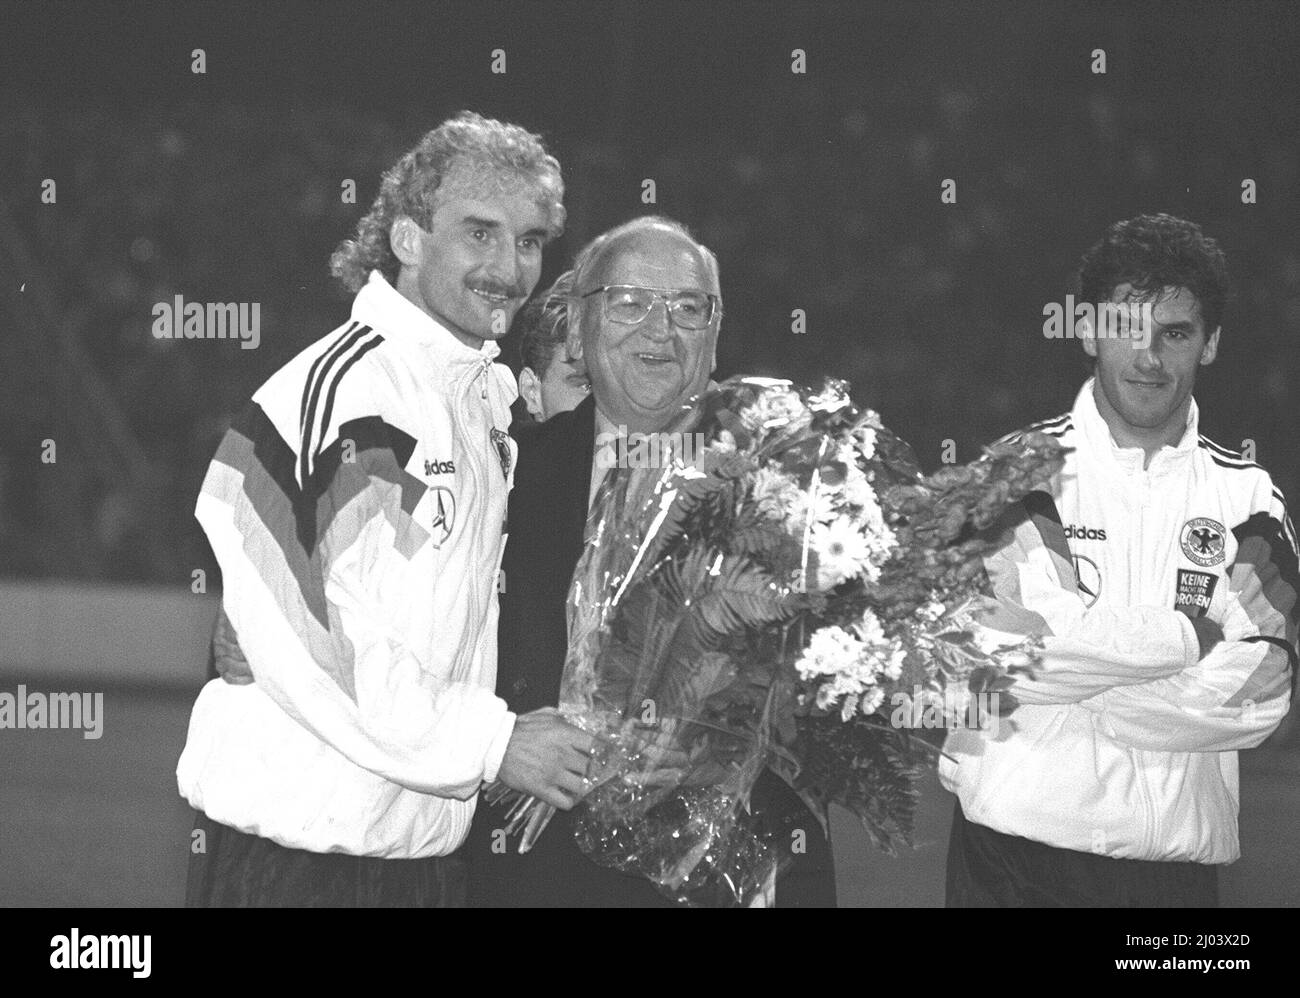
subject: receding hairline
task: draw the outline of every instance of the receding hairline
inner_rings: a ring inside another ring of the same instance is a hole
[[[706,246],[694,238],[684,226],[656,216],[640,216],[600,235],[579,253],[575,262],[573,286],[575,290],[584,285],[591,274],[599,272],[598,268],[606,264],[614,250],[623,246],[625,241],[641,234],[658,232],[673,237],[690,246],[702,262],[705,275],[713,284],[714,289],[721,295],[719,268],[716,257]]]
[[[504,164],[487,156],[466,152],[457,156],[432,194],[431,215],[437,211],[447,199],[457,197],[483,202],[489,201],[496,196],[518,194],[529,199],[547,215],[546,229],[549,236],[554,237],[563,227],[555,224],[553,216],[557,209],[562,209],[562,182],[557,174]]]

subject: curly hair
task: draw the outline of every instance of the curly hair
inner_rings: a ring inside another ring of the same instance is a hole
[[[359,222],[355,238],[343,241],[330,258],[330,271],[350,292],[360,291],[372,270],[379,270],[390,283],[394,283],[401,267],[390,246],[389,231],[394,221],[405,214],[427,231],[437,206],[436,193],[453,168],[469,166],[478,174],[494,175],[498,180],[524,180],[547,206],[549,235],[554,239],[562,233],[565,221],[564,188],[559,161],[548,153],[541,138],[517,125],[486,118],[471,111],[463,111],[423,136],[420,142],[383,175],[380,190],[368,213]]]
[[[1229,279],[1225,255],[1216,240],[1203,234],[1198,224],[1166,214],[1146,214],[1112,224],[1101,239],[1083,255],[1078,276],[1081,299],[1094,303],[1108,301],[1116,286],[1129,282],[1137,292],[1156,296],[1165,288],[1186,288],[1197,298],[1208,335],[1219,327],[1229,296]]]

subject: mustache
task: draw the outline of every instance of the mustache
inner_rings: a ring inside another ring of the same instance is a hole
[[[519,285],[506,285],[493,282],[480,282],[467,286],[472,290],[498,296],[502,296],[514,299],[523,298],[527,296],[529,290]]]

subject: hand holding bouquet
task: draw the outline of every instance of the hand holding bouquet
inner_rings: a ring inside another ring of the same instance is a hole
[[[569,603],[570,635],[560,706],[571,721],[599,736],[588,777],[594,788],[581,806],[575,835],[593,861],[645,876],[669,896],[686,903],[750,902],[776,862],[770,846],[748,830],[742,810],[764,765],[783,775],[821,813],[832,802],[852,809],[882,849],[908,842],[923,743],[908,729],[965,713],[969,696],[999,693],[1037,661],[1037,640],[1017,637],[1000,644],[977,621],[988,604],[981,557],[994,543],[980,531],[1060,468],[1064,451],[1052,438],[1032,434],[991,448],[978,461],[923,477],[911,451],[870,412],[855,409],[842,382],[813,392],[768,379],[736,378],[703,395],[655,440],[657,459],[609,473],[591,513],[586,551],[575,572]],[[524,830],[525,851],[545,826],[547,806],[516,798],[511,830]],[[488,799],[509,799],[514,792],[494,786]]]

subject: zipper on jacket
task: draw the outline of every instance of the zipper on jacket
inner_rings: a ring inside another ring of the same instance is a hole
[[[1148,785],[1142,750],[1134,748],[1130,750],[1135,779],[1142,801],[1146,818],[1139,856],[1146,856],[1150,847],[1156,840],[1157,813]],[[1138,470],[1139,482],[1138,534],[1135,549],[1140,552],[1145,550],[1145,537],[1148,517],[1152,508],[1150,499],[1151,479],[1149,467]],[[1138,558],[1133,560],[1137,577],[1130,589],[1130,593],[1140,593],[1145,591],[1143,575],[1145,571],[1144,559]]]
[[[490,490],[492,470],[489,465],[484,472],[484,466],[477,463],[476,457],[486,454],[490,457],[495,454],[496,445],[491,436],[491,429],[494,424],[489,405],[484,407],[485,434],[481,441],[483,448],[478,455],[470,457],[480,502],[486,504]],[[468,395],[475,379],[482,378],[481,399],[488,400],[488,379],[492,364],[491,358],[485,358],[477,370],[470,370],[465,387],[465,401],[469,405]],[[486,619],[486,607],[481,605],[478,592],[471,580],[471,604],[474,614],[474,633],[477,638]],[[462,439],[469,441],[472,437],[463,421],[461,408],[458,403],[453,413]],[[483,524],[478,523],[470,551],[481,550]],[[470,644],[469,651],[471,660],[477,642]],[[495,588],[496,582],[495,577],[491,582]],[[461,397],[458,390],[458,402]]]
[[[463,388],[458,389],[453,410],[453,417],[461,438],[468,442],[472,439],[462,415],[462,404],[468,404],[467,397],[475,379],[480,375],[472,367]],[[469,581],[472,633],[476,640],[484,623],[485,612],[479,605],[477,589],[471,574]],[[476,494],[481,504],[485,497],[486,476],[479,474],[482,470],[476,459],[470,452],[473,448],[468,445],[465,449],[468,460],[466,466],[471,468],[471,475],[475,480]],[[461,642],[461,651],[467,653],[471,663],[477,642],[469,640],[467,634]],[[467,551],[474,552],[478,550],[481,539],[480,528],[476,526]],[[480,517],[470,516],[471,522],[477,523]],[[469,672],[468,667],[460,671],[461,677]],[[484,385],[484,398],[487,393]],[[472,559],[469,563],[472,571]]]

